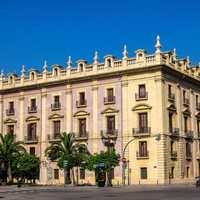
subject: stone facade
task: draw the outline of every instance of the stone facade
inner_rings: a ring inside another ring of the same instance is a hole
[[[136,50],[136,57],[129,57],[125,45],[121,61],[110,55],[106,56],[103,63],[99,63],[98,52],[95,53],[93,65],[83,60],[78,60],[76,68],[72,68],[72,64],[70,56],[66,68],[59,65],[53,65],[52,72],[48,71],[48,67],[46,61],[41,73],[31,68],[28,77],[23,65],[21,77],[14,74],[6,77],[1,72],[0,79],[0,131],[5,134],[12,129],[18,140],[24,141],[27,149],[41,158],[40,184],[63,184],[63,170],[58,171],[56,163],[48,161],[44,154],[47,145],[60,138],[55,138],[55,124],[59,121],[59,132],[75,132],[78,142],[86,142],[91,153],[99,152],[106,149],[102,139],[102,134],[113,137],[114,147],[119,154],[126,159],[125,182],[131,184],[158,184],[188,182],[194,181],[194,177],[200,174],[200,66],[192,66],[189,59],[178,59],[175,50],[166,52],[161,51],[160,37],[157,37],[155,54],[150,55],[144,50]],[[113,184],[122,184],[122,161],[119,167],[115,167]],[[79,182],[94,183],[94,173],[86,171],[86,176]],[[79,134],[82,129],[80,122],[84,124],[85,130],[84,135]],[[34,137],[29,137],[28,132],[35,133]]]

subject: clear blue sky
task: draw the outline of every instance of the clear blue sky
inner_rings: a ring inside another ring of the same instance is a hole
[[[143,0],[139,1],[131,0],[0,0],[0,68],[3,68],[5,72],[19,72],[23,63],[27,68],[34,67],[40,69],[45,58],[50,65],[57,63],[65,66],[65,61],[70,54],[74,62],[80,58],[84,58],[91,62],[94,52],[98,49],[101,59],[107,54],[112,54],[121,57],[122,48],[125,43],[128,47],[129,55],[133,56],[135,50],[139,48],[145,48],[151,53],[154,49],[155,39],[156,35],[160,34],[163,50],[173,49],[175,46],[180,57],[189,55],[193,62],[197,63],[200,59],[200,3],[196,0],[169,0],[165,1],[157,0]]]

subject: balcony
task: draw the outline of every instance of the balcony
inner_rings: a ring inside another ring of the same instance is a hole
[[[38,136],[25,136],[24,139],[24,143],[27,144],[34,144],[38,143]]]
[[[200,103],[197,103],[196,106],[196,110],[200,111]]]
[[[84,141],[88,140],[88,135],[89,135],[88,131],[84,131],[86,132],[79,132],[77,136],[76,135],[76,140],[79,141]]]
[[[188,98],[184,98],[183,101],[183,105],[188,107],[190,104],[190,102]]]
[[[28,113],[37,113],[37,106],[29,106],[28,109]]]
[[[177,152],[176,151],[172,151],[171,154],[171,158],[172,160],[176,160],[177,158]]]
[[[194,138],[193,137],[193,131],[189,130],[187,131],[185,131],[185,138],[190,139]]]
[[[143,152],[138,151],[140,152],[138,152],[137,150],[136,154],[136,158],[139,159],[149,159],[149,151]]]
[[[134,137],[146,136],[150,136],[151,131],[151,127],[145,127],[141,128],[133,128],[132,131]]]
[[[118,130],[116,129],[112,129],[114,130],[101,130],[101,134],[102,138],[109,138],[116,139],[118,134]]]
[[[115,96],[110,96],[112,97],[104,97],[104,104],[106,105],[111,104],[115,104],[115,99],[116,101]]]
[[[59,142],[60,140],[60,133],[55,133],[57,134],[48,134],[48,141],[51,142]]]
[[[61,105],[60,102],[56,102],[52,104],[51,105],[51,110],[53,111],[60,110],[61,109]]]
[[[76,107],[79,108],[86,107],[87,105],[87,101],[85,99],[83,100],[79,101],[81,100],[77,101],[76,102]]]
[[[135,93],[135,97],[136,101],[147,100],[148,100],[148,92],[145,92],[145,93],[141,95],[142,94]]]
[[[179,133],[180,134],[179,128],[172,128],[170,131],[172,137],[179,137]]]
[[[11,116],[15,114],[15,111],[13,107],[12,109],[8,109],[6,110],[6,114],[7,116]]]
[[[186,160],[191,160],[192,158],[192,153],[191,152],[187,152],[186,155]]]
[[[168,94],[168,99],[169,101],[173,101],[174,103],[175,99],[175,94],[171,93]]]

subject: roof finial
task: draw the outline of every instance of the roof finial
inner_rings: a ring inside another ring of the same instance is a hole
[[[72,66],[72,61],[71,56],[68,57],[67,66],[68,64],[67,68],[71,68]]]
[[[160,37],[161,36],[157,35],[156,40],[156,46],[155,44],[156,52],[154,53],[161,53],[161,50],[162,46],[160,42]]]
[[[26,70],[24,65],[22,65],[21,76],[21,77],[25,77],[26,73]]]
[[[124,59],[128,58],[128,54],[127,47],[128,46],[124,45],[124,49],[122,55],[123,53],[123,59]]]
[[[98,51],[95,51],[95,54],[93,59],[95,64],[98,63],[99,59],[99,55]]]
[[[186,59],[187,61],[188,66],[190,63],[190,57],[188,55]]]
[[[0,76],[3,77],[4,77],[4,70],[2,68],[1,71]]]
[[[44,62],[43,69],[43,71],[46,72],[48,71],[48,64],[46,59]]]

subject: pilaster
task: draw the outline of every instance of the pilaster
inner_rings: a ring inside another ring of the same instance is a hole
[[[24,122],[24,106],[25,108],[24,101],[24,92],[20,92],[19,101],[20,106],[19,107],[19,135],[18,133],[17,138],[19,141],[23,141],[24,139],[24,135],[25,137],[24,132],[24,125],[25,127]],[[16,127],[15,128],[16,130]]]
[[[3,95],[0,95],[0,133],[3,133]]]
[[[72,112],[72,90],[71,85],[67,85],[66,92],[66,130],[67,132],[71,132],[73,131],[72,122],[72,117],[73,119]]]

